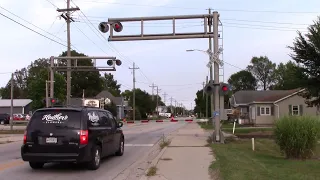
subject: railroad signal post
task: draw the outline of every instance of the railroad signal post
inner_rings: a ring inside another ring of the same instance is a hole
[[[210,9],[208,14],[188,15],[161,16],[147,17],[114,18],[108,18],[108,21],[102,22],[98,25],[99,29],[102,33],[106,33],[110,31],[108,41],[125,41],[148,40],[154,40],[177,39],[186,39],[205,38],[209,38],[209,48],[208,52],[210,59],[210,73],[211,71],[210,82],[216,85],[212,86],[208,86],[210,93],[211,97],[219,97],[219,68],[224,62],[220,61],[218,55],[220,54],[219,49],[219,38],[220,36],[218,31],[219,21],[219,15],[216,11],[212,13]],[[172,20],[172,33],[152,34],[146,34],[144,31],[144,23],[152,21],[161,21],[165,20]],[[176,23],[180,20],[199,20],[199,23],[203,23],[203,31],[185,33],[177,32]],[[125,27],[124,22],[140,22],[141,29],[140,34],[114,35],[114,32],[121,32]],[[221,142],[220,135],[221,134],[220,127],[220,116],[217,115],[216,117],[212,117],[212,122],[215,122],[215,133],[213,136],[214,142]],[[213,104],[215,112],[221,109],[220,107],[219,98],[215,98],[214,103],[212,99],[211,105],[213,111]],[[212,44],[211,40],[213,38],[214,43],[213,53],[212,50]],[[212,64],[214,64],[214,79],[212,72]]]
[[[57,57],[51,56],[50,59],[50,98],[53,99],[54,97],[54,73],[57,71],[64,71],[68,72],[77,71],[116,71],[116,66],[121,66],[122,62],[118,59],[116,57],[102,56],[95,56],[89,57],[85,56],[75,57]],[[93,66],[79,66],[78,64],[78,60],[84,60],[84,59],[88,60],[89,59],[93,61]],[[97,66],[96,64],[96,60],[98,59],[107,61],[105,66]],[[65,66],[66,65],[62,65],[61,60],[67,60],[65,59],[71,60],[75,60],[73,65],[69,64],[69,63]],[[67,100],[67,104],[65,105],[69,105],[70,101]],[[69,98],[70,100],[70,97],[66,97]]]

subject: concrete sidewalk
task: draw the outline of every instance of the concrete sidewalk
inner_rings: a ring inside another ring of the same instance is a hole
[[[12,142],[21,141],[23,140],[23,134],[0,134],[0,144],[4,144]]]
[[[206,147],[207,143],[208,133],[201,129],[198,124],[194,123],[189,123],[170,136],[171,142],[169,146],[164,148],[159,155],[151,164],[151,166],[156,166],[157,170],[155,176],[144,176],[139,180],[193,180],[197,179],[202,180],[212,180],[212,179],[209,173],[209,167],[211,163],[215,160],[212,153],[210,147]]]

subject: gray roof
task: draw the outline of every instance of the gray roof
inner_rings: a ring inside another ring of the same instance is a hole
[[[99,99],[102,98],[108,98],[115,104],[119,106],[123,105],[123,97],[114,97],[109,91],[105,90],[103,91],[101,91],[95,98]]]
[[[70,105],[77,106],[82,106],[83,102],[82,103],[82,98],[70,98]]]
[[[238,91],[232,96],[235,98],[235,102],[238,104],[246,104],[254,102],[252,101],[259,102],[273,102],[285,97],[296,92],[300,90],[301,89],[295,89],[291,90],[276,90],[258,91],[252,91],[254,90],[246,91]],[[234,103],[234,100],[232,97],[230,102],[233,106]]]
[[[16,107],[24,107],[31,103],[33,101],[30,99],[13,99],[13,106]],[[11,105],[11,99],[0,99],[0,107],[10,107]]]

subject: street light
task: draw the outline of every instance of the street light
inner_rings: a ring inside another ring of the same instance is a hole
[[[219,60],[219,54],[224,50],[221,48],[219,48],[217,53],[213,54],[209,49],[207,51],[196,49],[189,49],[185,51],[190,52],[197,51],[202,52],[208,55],[210,59],[209,63],[207,65],[208,69],[209,68],[211,67],[213,62],[217,62],[220,66],[223,66],[223,61]]]

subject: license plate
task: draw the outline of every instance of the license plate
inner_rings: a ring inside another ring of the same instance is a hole
[[[46,139],[46,143],[50,143],[53,144],[57,143],[57,138],[51,137],[47,138]]]

